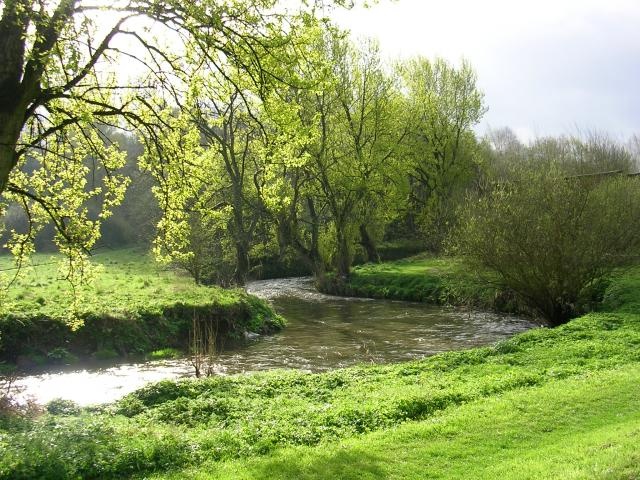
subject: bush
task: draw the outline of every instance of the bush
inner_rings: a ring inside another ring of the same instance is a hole
[[[453,238],[454,249],[481,268],[496,271],[498,282],[514,291],[533,310],[554,325],[564,323],[601,296],[607,278],[614,269],[635,262],[640,248],[640,179],[623,175],[603,175],[569,176],[553,161],[513,169],[509,181],[494,184],[485,195],[469,199],[461,214],[461,224]]]
[[[47,357],[50,362],[57,364],[68,364],[77,363],[78,357],[71,353],[66,349],[62,347],[57,347],[47,353]]]
[[[97,351],[93,353],[93,357],[98,360],[112,360],[118,358],[119,356],[118,352],[111,348],[102,348],[97,350]]]
[[[80,410],[79,406],[71,400],[64,399],[60,398],[57,398],[52,400],[46,404],[46,409],[48,413],[55,415],[59,415],[63,416],[74,415],[78,414]]]
[[[162,348],[164,349],[155,350],[149,353],[147,356],[149,360],[177,359],[185,356],[184,352],[178,349],[174,348]]]

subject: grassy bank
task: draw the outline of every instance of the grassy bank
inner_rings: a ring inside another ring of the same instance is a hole
[[[73,293],[67,283],[58,279],[57,258],[39,253],[33,258],[31,267],[25,268],[2,302],[2,313],[0,317],[0,360],[31,363],[56,362],[68,362],[76,356],[101,358],[140,354],[167,347],[185,348],[187,341],[188,330],[194,316],[201,318],[212,318],[219,322],[222,333],[239,336],[245,331],[266,332],[279,328],[282,321],[264,302],[241,291],[196,286],[190,278],[174,270],[159,267],[145,252],[130,249],[101,253],[95,256],[94,262],[101,267],[94,282],[77,291],[77,314],[85,324],[74,331],[67,325],[73,306]],[[1,257],[0,269],[11,274],[11,258]]]
[[[197,467],[170,474],[161,474],[151,478],[190,479],[298,479],[305,480],[334,478],[343,480],[356,479],[510,479],[635,479],[640,472],[640,373],[636,367],[624,367],[619,369],[530,388],[517,390],[435,414],[428,421],[409,423],[395,428],[325,445],[321,448],[301,447],[287,448],[269,456]]]
[[[536,329],[489,347],[442,354],[424,360],[393,365],[355,367],[321,374],[277,372],[192,381],[163,382],[147,387],[104,409],[63,415],[45,415],[34,420],[6,419],[0,439],[0,478],[107,478],[154,473],[159,478],[428,478],[431,473],[437,478],[634,478],[640,475],[638,464],[640,349],[640,276],[637,271],[616,280],[608,290],[601,312],[590,314],[555,329]]]
[[[341,280],[330,274],[318,282],[318,288],[323,292],[337,295],[389,299],[423,302],[439,305],[471,306],[483,309],[491,309],[507,312],[515,312],[523,310],[511,293],[500,289],[470,271],[460,260],[449,257],[435,257],[425,254],[395,261],[375,264],[371,263],[355,267],[347,280]]]

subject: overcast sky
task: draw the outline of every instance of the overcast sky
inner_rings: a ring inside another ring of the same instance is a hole
[[[592,130],[605,131],[622,140],[640,131],[640,0],[539,0],[535,1],[491,0],[380,0],[379,4],[368,9],[359,8],[334,12],[338,23],[351,30],[356,37],[374,37],[379,40],[383,54],[392,57],[405,57],[419,54],[429,57],[442,56],[455,64],[465,57],[474,66],[489,109],[478,129],[481,134],[488,128],[511,127],[524,141],[536,136]]]

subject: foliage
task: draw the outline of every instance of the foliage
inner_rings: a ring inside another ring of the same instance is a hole
[[[26,219],[24,230],[11,231],[8,246],[19,264],[32,253],[35,236],[49,223],[54,224],[56,247],[69,258],[62,270],[75,289],[90,276],[87,253],[98,241],[101,224],[122,200],[129,180],[122,172],[126,155],[112,139],[112,132],[133,132],[144,138],[144,149],[157,166],[170,158],[164,151],[173,126],[166,112],[180,112],[189,95],[189,79],[197,77],[199,68],[210,68],[226,76],[233,68],[259,92],[278,80],[299,58],[285,54],[285,50],[294,51],[295,32],[304,24],[318,24],[316,9],[330,4],[343,5],[344,1],[301,3],[298,10],[282,8],[276,0],[238,1],[199,0],[192,2],[134,0],[120,4],[105,0],[90,2],[79,0],[12,0],[2,3],[0,22],[0,159],[0,213],[21,208]],[[168,215],[169,221],[180,220]],[[188,58],[201,60],[189,63]]]
[[[635,365],[576,378],[557,381],[535,388],[523,388],[434,414],[430,420],[405,424],[401,426],[315,447],[288,447],[267,456],[216,463],[208,462],[176,472],[165,472],[152,475],[153,479],[182,479],[187,478],[210,479],[279,479],[302,478],[307,480],[333,478],[352,480],[367,478],[410,479],[436,478],[459,479],[485,479],[562,478],[616,479],[636,477],[640,471],[638,465],[638,372]]]
[[[582,311],[589,300],[590,292],[609,276],[615,268],[636,262],[640,247],[640,185],[635,178],[623,176],[597,176],[570,177],[554,158],[543,157],[530,165],[512,169],[508,182],[495,183],[485,195],[470,198],[462,213],[461,226],[453,237],[457,252],[480,267],[496,273],[498,283],[511,289],[531,308],[554,325],[561,324]]]
[[[280,80],[256,86],[249,71],[238,68],[234,61],[221,65],[191,54],[186,61],[205,66],[185,80],[190,89],[181,113],[166,109],[162,119],[172,130],[154,143],[159,151],[148,151],[142,162],[158,182],[155,192],[165,214],[159,225],[155,251],[159,258],[186,266],[197,281],[242,284],[252,270],[251,251],[261,243],[275,245],[280,258],[293,250],[313,273],[321,277],[327,269],[334,269],[340,278],[347,278],[356,257],[379,261],[378,247],[389,225],[407,213],[406,199],[420,190],[423,204],[413,215],[431,216],[441,224],[451,221],[449,210],[476,170],[476,141],[471,129],[483,113],[482,96],[475,86],[475,74],[466,62],[458,70],[443,61],[411,60],[394,70],[385,65],[374,42],[352,43],[344,33],[331,25],[303,20],[275,63],[268,51],[264,60],[269,69],[280,69]],[[420,172],[421,186],[416,186],[416,172]]]
[[[472,129],[480,120],[486,111],[483,96],[476,84],[476,74],[468,63],[463,61],[458,68],[440,58],[430,61],[425,58],[418,57],[398,64],[397,69],[406,93],[404,101],[408,123],[406,138],[403,143],[403,154],[408,184],[407,219],[412,227],[420,230],[426,238],[426,243],[431,250],[440,250],[446,236],[455,223],[455,209],[469,183],[477,174],[480,161],[477,154],[477,143]]]
[[[551,405],[558,405],[575,392],[591,392],[622,399],[619,406],[626,412],[635,407],[627,399],[638,395],[627,387],[637,384],[638,345],[640,341],[640,318],[634,313],[603,312],[591,314],[554,329],[535,329],[489,347],[438,355],[423,360],[392,365],[356,367],[319,374],[276,372],[152,384],[99,413],[84,413],[78,416],[46,416],[18,429],[6,430],[0,438],[0,472],[7,478],[30,478],[46,474],[55,467],[57,478],[143,474],[184,466],[208,469],[226,465],[217,462],[242,458],[244,464],[255,464],[248,457],[271,455],[280,447],[300,445],[314,446],[309,452],[319,453],[332,448],[330,441],[357,436],[352,442],[368,441],[360,434],[381,430],[377,437],[388,446],[397,444],[393,431],[423,431],[449,415],[463,415],[454,432],[467,431],[469,418],[483,419],[486,406],[513,397],[524,410],[509,408],[492,412],[493,418],[519,439],[530,430],[516,418],[559,428]],[[575,418],[575,428],[586,428],[591,403],[613,411],[590,393],[582,399],[590,405],[578,408],[572,399],[574,415],[565,414],[565,420]],[[539,406],[524,407],[522,401],[541,392],[554,392],[553,396],[542,394]],[[481,444],[483,455],[491,455],[493,443]],[[620,289],[613,283],[606,297],[612,298]],[[624,290],[637,302],[638,290]],[[413,439],[428,446],[421,434]],[[623,285],[636,277],[620,277]],[[623,311],[624,303],[616,302]],[[620,388],[614,387],[620,378]]]
[[[330,30],[318,39],[317,50],[325,55],[325,61],[319,75],[316,68],[310,75],[316,79],[316,88],[296,91],[291,99],[300,105],[297,121],[302,129],[310,134],[308,144],[288,166],[281,166],[278,175],[286,181],[280,187],[281,202],[266,202],[277,224],[279,244],[295,249],[317,275],[322,275],[327,267],[332,267],[342,276],[348,275],[354,256],[356,244],[360,244],[366,256],[374,261],[378,256],[375,245],[381,238],[387,223],[395,216],[400,199],[402,172],[398,165],[397,149],[403,135],[400,112],[400,94],[394,78],[386,72],[375,43],[356,45],[349,42],[341,31]]]
[[[175,359],[180,358],[184,356],[184,352],[174,348],[165,348],[161,349],[155,350],[146,355],[151,360]]]
[[[80,413],[80,409],[76,403],[72,401],[60,398],[49,401],[46,405],[46,411],[51,414],[63,416],[68,415],[76,415]]]

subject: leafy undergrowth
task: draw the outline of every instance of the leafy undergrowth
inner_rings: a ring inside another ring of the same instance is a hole
[[[603,418],[602,429],[582,417],[590,412],[591,403],[575,406],[575,425],[555,431],[553,408],[570,408],[570,395],[580,387],[612,400],[613,410],[627,406],[627,383],[622,387],[613,380],[618,371],[631,375],[640,367],[640,314],[624,313],[633,297],[629,288],[613,284],[607,298],[619,311],[592,313],[555,329],[535,329],[489,347],[442,354],[419,361],[393,365],[356,367],[319,374],[277,372],[174,382],[167,381],[151,385],[104,409],[68,415],[46,415],[35,420],[11,420],[0,438],[0,478],[104,478],[176,471],[182,468],[223,469],[230,477],[239,465],[233,460],[267,456],[264,460],[251,461],[246,468],[269,468],[261,478],[306,478],[291,474],[277,459],[295,457],[297,450],[278,451],[299,446],[311,446],[292,468],[306,469],[306,462],[323,461],[342,449],[334,442],[349,438],[356,456],[372,442],[379,442],[372,453],[391,463],[409,440],[424,447],[435,434],[443,448],[434,450],[440,461],[462,473],[467,457],[481,467],[499,460],[510,439],[528,439],[542,456],[544,444],[539,444],[530,425],[518,423],[521,414],[532,424],[541,423],[536,435],[550,441],[549,451],[563,457],[563,431],[578,450],[583,447],[579,436],[584,433],[592,441],[618,433]],[[456,433],[464,434],[464,421],[470,417],[493,418],[496,422],[476,423],[476,455],[461,456],[461,447],[448,452],[445,447]],[[363,476],[353,474],[353,478],[386,478],[386,470],[373,470],[366,476],[368,460],[356,461],[348,454],[335,463],[355,461],[354,472],[363,467]],[[502,422],[511,436],[502,441],[500,436],[483,444],[482,428]],[[515,413],[498,407],[487,414],[487,407],[513,397]],[[451,430],[439,419],[460,414],[457,430]],[[632,459],[626,446],[620,457],[620,469]],[[518,469],[515,449],[503,464]],[[528,406],[525,400],[545,391],[534,406]],[[602,404],[592,418],[600,418],[599,412],[610,407]],[[308,478],[323,478],[320,470]],[[630,424],[620,423],[626,433]],[[381,431],[372,437],[361,435]],[[409,455],[406,462],[418,461]],[[623,433],[615,441],[624,442]],[[528,459],[535,464],[536,455]]]
[[[168,474],[161,474],[151,478],[236,480],[263,479],[297,479],[304,480],[338,478],[342,480],[391,479],[505,479],[635,479],[640,474],[640,371],[634,365],[549,383],[543,386],[517,390],[444,411],[425,421],[405,424],[399,427],[317,447],[294,447],[281,450],[272,455],[246,460],[207,464]]]
[[[182,347],[193,315],[221,318],[229,331],[240,334],[244,331],[266,331],[280,328],[283,322],[265,303],[239,290],[196,286],[191,278],[173,269],[162,268],[145,253],[134,249],[123,249],[96,255],[93,261],[100,267],[94,281],[80,288],[77,294],[78,304],[73,308],[73,295],[68,284],[58,278],[57,257],[38,253],[32,260],[32,266],[24,268],[14,285],[7,291],[1,303],[0,328],[0,359],[14,361],[20,356],[26,356],[39,362],[69,360],[70,354],[106,356],[137,354],[164,347]],[[68,325],[69,315],[74,309],[85,325],[74,332]],[[0,270],[10,271],[12,260],[8,257],[0,257]]]
[[[349,296],[392,299],[423,302],[434,304],[466,305],[484,309],[493,309],[508,312],[521,311],[522,307],[518,305],[513,294],[500,289],[491,280],[487,274],[480,278],[459,260],[451,257],[433,257],[426,254],[391,262],[363,265],[354,268],[348,279],[342,281],[331,274],[318,281],[318,288],[325,293]]]

